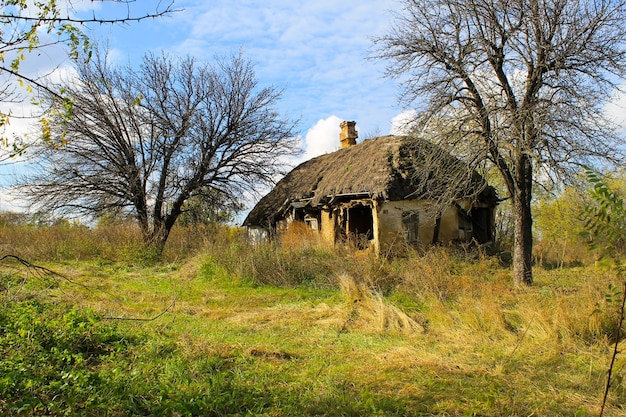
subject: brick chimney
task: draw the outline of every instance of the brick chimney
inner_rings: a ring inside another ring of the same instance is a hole
[[[355,126],[356,126],[356,121],[344,121],[340,123],[341,131],[340,136],[341,148],[347,148],[351,146],[356,144],[356,140],[358,136]]]

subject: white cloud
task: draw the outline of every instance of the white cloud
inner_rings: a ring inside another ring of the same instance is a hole
[[[399,111],[396,98],[397,87],[394,81],[383,77],[384,63],[367,59],[373,46],[371,38],[382,34],[388,29],[391,18],[390,9],[397,8],[396,0],[364,1],[348,0],[340,4],[333,0],[299,3],[282,0],[267,2],[252,0],[241,2],[235,7],[223,0],[208,3],[197,0],[183,0],[180,4],[186,11],[172,16],[178,31],[186,30],[185,34],[169,45],[169,50],[178,53],[189,53],[210,61],[215,54],[221,55],[236,51],[243,46],[245,56],[253,61],[261,85],[273,85],[284,89],[281,108],[301,121],[305,128],[312,126],[320,119],[332,114],[356,121],[362,132],[389,132],[391,118]],[[159,24],[172,23],[163,19]]]
[[[52,72],[45,76],[46,82],[57,83],[63,82],[66,83],[71,82],[78,78],[78,72],[73,66],[65,65],[54,69]]]
[[[341,130],[339,125],[344,120],[337,116],[333,115],[325,119],[321,119],[312,127],[308,130],[304,140],[304,153],[300,161],[305,161],[320,155],[335,151],[340,147],[339,136]]]
[[[16,194],[13,190],[6,188],[0,188],[0,212],[28,212],[28,205],[23,198]]]
[[[605,113],[609,119],[621,126],[622,132],[626,134],[626,83],[620,86],[621,91],[616,91],[611,101],[607,103],[604,109]]]
[[[305,136],[303,146],[304,152],[301,158],[297,159],[299,163],[323,154],[333,152],[340,148],[339,134],[341,130],[340,123],[345,120],[335,115],[332,115],[326,118],[318,120],[307,132]],[[414,124],[416,114],[416,110],[409,110],[401,113],[392,118],[391,123],[391,130],[390,134],[397,135],[402,135],[407,133]],[[359,134],[359,142],[367,138],[362,137],[362,132],[357,121],[356,129]],[[374,131],[375,136],[386,134],[379,131]]]
[[[397,115],[392,119],[391,134],[396,135],[405,135],[415,126],[415,122],[417,115],[415,110],[407,110]]]

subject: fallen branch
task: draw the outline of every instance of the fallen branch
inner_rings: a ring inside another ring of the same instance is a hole
[[[0,263],[11,260],[16,262],[24,267],[29,271],[34,273],[38,277],[51,277],[57,281],[59,279],[63,280],[72,285],[80,287],[91,292],[98,291],[106,294],[112,298],[117,304],[121,305],[114,295],[95,287],[80,283],[70,278],[65,275],[49,269],[45,267],[34,264],[16,255],[9,254],[0,257]],[[174,307],[177,299],[177,294],[174,292],[174,296],[169,305],[156,315],[150,318],[134,317],[121,317],[105,316],[101,318],[104,320],[114,320],[137,321],[147,322],[154,321],[161,317]]]

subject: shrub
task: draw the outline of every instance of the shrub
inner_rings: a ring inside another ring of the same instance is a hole
[[[274,243],[269,243],[253,248],[246,260],[246,266],[245,277],[256,283],[280,286],[291,286],[306,285],[318,287],[326,287],[332,284],[332,277],[336,267],[336,255],[329,249],[310,247],[283,247]]]
[[[133,338],[118,331],[114,325],[102,323],[98,315],[92,312],[60,308],[32,300],[20,302],[4,302],[0,311],[0,396],[0,415],[81,415],[98,403],[103,384],[97,372],[98,366],[103,359],[107,361],[126,348]]]

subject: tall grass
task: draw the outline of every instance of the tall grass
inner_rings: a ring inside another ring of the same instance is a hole
[[[435,247],[420,252],[407,250],[405,256],[393,258],[377,257],[369,251],[359,251],[349,247],[330,247],[304,227],[294,226],[277,241],[254,245],[247,240],[244,230],[215,225],[198,227],[174,228],[163,255],[163,262],[181,262],[203,253],[232,278],[271,286],[346,289],[346,276],[362,291],[370,291],[370,298],[380,296],[389,298],[419,316],[426,312],[445,315],[440,318],[446,327],[456,321],[471,329],[489,328],[493,331],[516,334],[526,331],[529,336],[535,331],[553,339],[573,338],[588,344],[603,337],[608,340],[614,336],[613,325],[616,313],[605,297],[610,284],[618,285],[611,270],[584,268],[575,273],[575,279],[567,278],[573,269],[551,270],[537,269],[538,285],[526,290],[512,288],[508,269],[499,264],[498,259],[476,252],[473,257],[455,248]],[[0,227],[0,246],[3,254],[13,254],[35,262],[99,261],[141,263],[151,260],[142,245],[140,233],[135,225],[127,223],[111,224],[93,229],[67,223],[50,226],[5,225]],[[530,322],[534,329],[526,330]],[[415,317],[420,323],[424,317]]]
[[[316,240],[298,239],[292,234],[284,241],[252,246],[239,238],[225,247],[215,241],[210,251],[212,257],[232,274],[260,285],[296,287],[338,288],[348,298],[346,320],[362,330],[369,325],[373,331],[423,329],[447,335],[460,350],[467,337],[486,348],[492,340],[502,340],[517,345],[515,353],[527,353],[539,347],[569,345],[602,346],[614,339],[616,310],[606,302],[605,296],[610,284],[616,285],[613,271],[593,268],[565,269],[555,270],[536,268],[537,284],[530,288],[513,288],[509,268],[502,265],[497,257],[489,257],[479,251],[471,253],[456,248],[436,247],[419,251],[406,250],[404,257],[380,258],[366,251],[355,251],[350,248],[331,248]],[[504,357],[512,353],[503,351],[499,354]]]
[[[156,258],[143,244],[140,229],[132,222],[113,222],[90,228],[80,224],[63,222],[53,225],[31,225],[27,224],[15,225],[0,224],[0,253],[11,254],[33,261],[80,261],[97,260],[101,261],[147,263],[153,262]],[[186,258],[205,248],[208,241],[217,238],[227,226],[215,225],[199,225],[191,227],[175,227],[172,231],[160,260],[170,262]]]
[[[259,285],[295,287],[333,288],[343,290],[348,298],[365,300],[369,303],[382,302],[384,296],[415,315],[410,319],[422,324],[428,315],[435,317],[445,331],[458,328],[462,332],[486,333],[495,337],[520,337],[553,340],[569,340],[573,343],[592,343],[610,340],[614,337],[615,309],[605,301],[609,285],[616,285],[615,274],[610,270],[590,268],[552,270],[536,268],[537,285],[528,289],[513,288],[509,269],[501,264],[497,257],[489,257],[479,251],[473,253],[450,247],[434,247],[422,251],[407,250],[404,257],[389,258],[377,257],[369,251],[356,251],[348,247],[331,247],[300,230],[291,230],[282,241],[253,245],[248,243],[243,234],[230,235],[229,239],[212,241],[208,247],[208,255],[229,274]],[[576,278],[568,278],[571,273]]]
[[[224,227],[176,229],[167,245],[163,263],[144,263],[138,231],[120,224],[102,230],[66,225],[62,227],[1,229],[0,239],[24,257],[63,266],[71,260],[82,281],[116,292],[129,316],[153,317],[176,291],[176,306],[158,321],[143,325],[119,323],[118,327],[100,327],[96,313],[75,324],[63,321],[68,310],[57,311],[46,321],[52,331],[72,335],[71,343],[87,334],[111,336],[111,354],[106,346],[97,361],[74,369],[85,378],[65,391],[79,399],[107,395],[100,405],[89,401],[82,414],[111,415],[163,413],[174,415],[438,415],[464,416],[594,415],[599,404],[610,345],[615,336],[614,323],[616,311],[607,294],[610,284],[618,285],[614,271],[593,266],[536,270],[534,287],[513,288],[510,272],[498,259],[481,253],[443,247],[404,251],[404,256],[384,258],[348,247],[331,248],[305,230],[292,229],[282,240],[252,246],[241,229]],[[55,304],[69,302],[107,313],[118,308],[88,292],[79,298],[66,289],[46,288]],[[622,360],[616,368],[608,415],[623,415],[626,398],[626,365]],[[25,318],[13,338],[27,337],[30,323],[38,324],[29,310],[15,310]],[[39,356],[56,358],[57,351],[43,339],[48,330],[41,333],[41,345],[29,345]],[[51,381],[37,383],[47,399],[52,391],[44,384],[62,384],[65,367],[59,372],[50,370]],[[0,410],[10,410],[21,396],[11,390],[13,403],[0,403]],[[138,265],[133,268],[102,268],[102,262]],[[136,332],[142,336],[122,345],[118,342]],[[3,320],[6,329],[16,318],[7,316]],[[62,406],[75,412],[78,403]],[[18,367],[10,371],[23,379]],[[19,356],[19,349],[4,351]],[[1,389],[11,391],[8,381]]]

